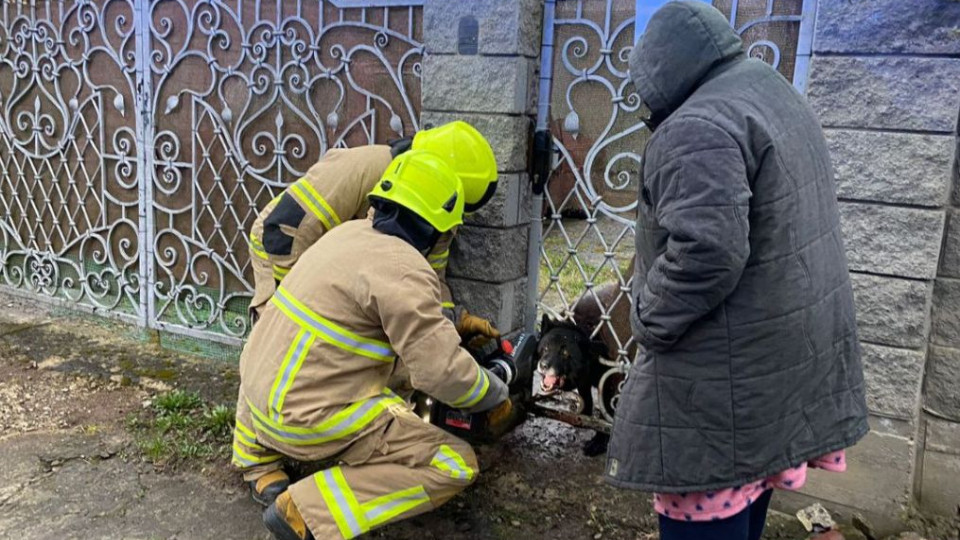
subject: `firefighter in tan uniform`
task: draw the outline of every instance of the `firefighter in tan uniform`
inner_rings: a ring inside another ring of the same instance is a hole
[[[483,368],[462,348],[456,327],[442,314],[439,279],[426,258],[441,235],[461,224],[465,195],[459,178],[441,157],[425,151],[411,150],[393,160],[369,197],[375,211],[371,219],[355,220],[333,229],[306,251],[278,287],[253,330],[240,361],[241,380],[234,441],[234,463],[243,470],[245,479],[255,483],[279,474],[279,461],[284,456],[303,461],[335,460],[336,465],[290,485],[264,512],[264,524],[278,539],[352,538],[383,524],[435,509],[474,481],[479,469],[470,445],[417,417],[406,403],[386,387],[401,357],[414,387],[450,405],[471,412],[491,411],[491,422],[510,414],[507,385]]]
[[[443,157],[459,176],[465,188],[465,211],[470,214],[483,206],[494,194],[497,184],[496,165],[492,150],[484,137],[466,122],[456,121],[435,128],[419,132],[413,138],[399,141],[392,146],[376,145],[346,149],[331,149],[299,180],[290,186],[263,209],[251,229],[249,246],[250,258],[254,270],[255,292],[250,305],[251,317],[256,320],[280,283],[306,250],[327,232],[346,221],[365,218],[370,209],[366,196],[373,188],[392,159],[407,149],[428,150]],[[442,236],[428,256],[429,262],[440,278],[445,314],[454,321],[462,333],[478,333],[495,339],[499,334],[489,321],[469,314],[463,307],[455,306],[445,279],[449,250],[456,231],[452,230]]]

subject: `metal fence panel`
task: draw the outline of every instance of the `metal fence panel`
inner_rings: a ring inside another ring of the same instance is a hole
[[[101,0],[78,2],[4,2],[0,32],[0,284],[131,318],[144,325],[194,336],[236,342],[248,331],[246,309],[253,289],[246,235],[260,208],[301,175],[329,148],[384,142],[418,130],[422,47],[422,1],[248,0]]]
[[[418,128],[421,44],[419,7],[339,8],[327,2],[206,2],[179,0],[154,4],[149,14],[150,57],[144,59],[152,86],[146,113],[155,121],[148,132],[150,153],[146,183],[153,193],[148,222],[150,312],[158,327],[183,332],[203,331],[239,337],[247,332],[246,311],[252,287],[246,235],[257,214],[285,185],[298,179],[328,148],[369,144],[411,134]]]
[[[139,148],[136,137],[134,8],[129,2],[3,2],[0,24],[0,284],[114,313],[143,322],[146,314],[139,298],[144,285],[140,271],[141,251],[138,175]]]

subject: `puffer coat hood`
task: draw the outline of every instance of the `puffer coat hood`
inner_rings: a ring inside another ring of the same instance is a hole
[[[732,29],[720,12],[703,2],[680,1],[669,3],[655,13],[648,25],[648,29],[629,57],[629,69],[635,86],[641,98],[651,110],[654,118],[665,118],[679,107],[710,72],[720,65],[744,56],[741,39]]]

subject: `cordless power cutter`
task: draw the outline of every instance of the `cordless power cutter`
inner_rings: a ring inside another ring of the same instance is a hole
[[[490,414],[486,412],[470,414],[442,403],[433,399],[430,406],[430,422],[435,425],[471,443],[487,443],[492,442],[521,423],[525,417],[527,405],[531,398],[531,394],[534,368],[533,363],[536,347],[535,335],[521,334],[512,341],[504,340],[492,340],[481,347],[466,347],[480,365],[508,384],[513,411],[509,411],[510,420],[492,425]],[[465,343],[471,342],[465,338]]]

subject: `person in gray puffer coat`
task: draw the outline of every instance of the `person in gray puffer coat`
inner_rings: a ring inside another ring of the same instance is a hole
[[[644,155],[636,237],[637,259],[631,320],[636,339],[644,350],[632,367],[618,402],[605,476],[615,486],[662,493],[714,492],[759,481],[853,445],[869,431],[853,298],[841,233],[832,167],[818,118],[791,84],[765,62],[747,58],[741,41],[721,13],[703,2],[669,2],[654,15],[630,57],[630,72],[638,93],[652,114],[648,123],[653,131]]]

